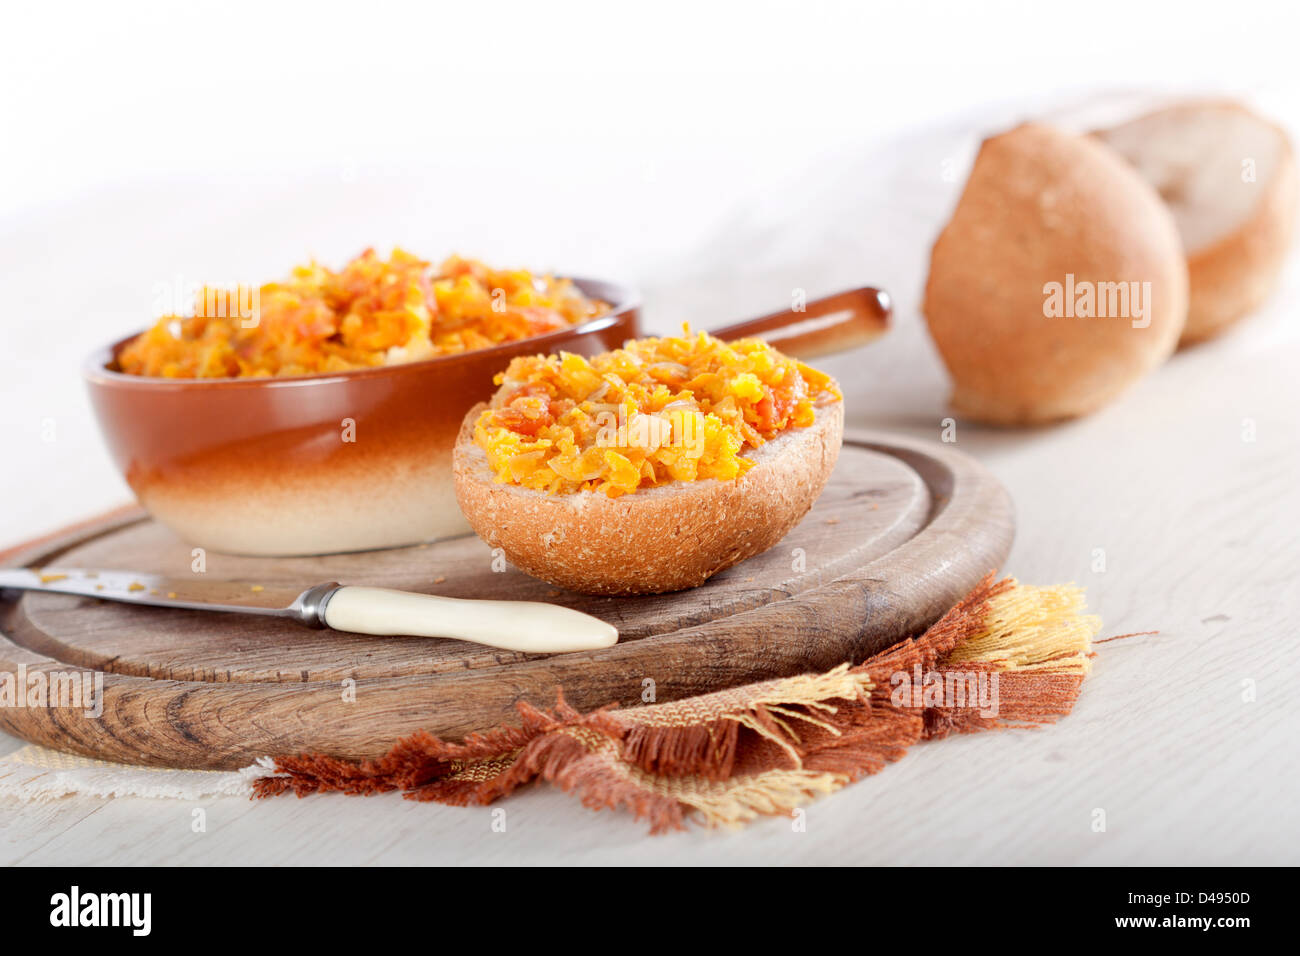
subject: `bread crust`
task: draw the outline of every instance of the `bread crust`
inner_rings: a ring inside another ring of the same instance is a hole
[[[1300,181],[1290,140],[1282,129],[1236,102],[1217,100],[1182,102],[1095,134],[1110,145],[1113,138],[1174,122],[1186,123],[1213,122],[1215,113],[1245,117],[1276,136],[1280,151],[1275,174],[1261,184],[1260,195],[1248,217],[1210,244],[1187,250],[1189,277],[1189,302],[1187,322],[1180,340],[1181,347],[1210,339],[1258,308],[1275,288],[1294,235],[1300,191]],[[1241,160],[1250,158],[1245,148]]]
[[[932,337],[954,381],[953,409],[969,418],[1002,425],[1041,424],[1079,416],[1101,407],[1170,355],[1179,339],[1186,316],[1188,273],[1174,221],[1155,191],[1116,153],[1100,143],[1044,125],[1027,124],[985,141],[953,216],[934,244],[923,308]],[[1148,326],[1135,329],[1127,318],[1048,317],[1045,313],[1045,284],[1064,283],[1068,275],[1093,284],[1151,281]]]
[[[824,487],[838,457],[843,431],[843,401],[818,405],[814,425],[786,432],[745,456],[757,463],[743,476],[731,482],[710,479],[669,484],[612,498],[600,491],[555,495],[494,481],[484,451],[473,442],[474,423],[487,405],[479,404],[467,414],[455,447],[453,466],[458,503],[474,530],[492,547],[501,547],[509,561],[533,576],[568,589],[588,594],[621,595],[664,593],[698,586],[716,573],[774,546],[806,514]]]

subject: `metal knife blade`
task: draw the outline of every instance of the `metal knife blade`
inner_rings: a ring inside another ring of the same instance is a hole
[[[299,600],[306,593],[297,588],[210,579],[197,575],[192,578],[176,578],[131,571],[46,567],[38,570],[25,568],[0,570],[0,587],[71,594],[135,604],[191,609],[248,613],[301,618]]]
[[[289,617],[292,605],[303,592],[299,589],[207,579],[200,575],[189,578],[165,578],[161,575],[142,574],[138,571],[93,571],[77,567],[44,567],[37,570],[26,568],[0,571],[0,588],[18,588],[24,591],[46,591],[102,598],[106,601],[124,601],[128,604],[142,604],[203,610],[241,611],[245,614],[277,614]]]

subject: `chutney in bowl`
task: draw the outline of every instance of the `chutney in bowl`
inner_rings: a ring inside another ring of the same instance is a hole
[[[200,330],[194,361],[182,342],[174,355],[150,352],[140,344],[159,327],[119,341],[89,357],[84,370],[92,405],[112,457],[143,507],[189,542],[218,551],[252,555],[305,555],[400,546],[469,533],[455,499],[451,463],[453,445],[465,411],[494,392],[494,378],[515,356],[562,351],[594,356],[640,334],[638,297],[628,288],[599,280],[564,279],[582,297],[601,306],[598,313],[569,325],[554,321],[544,333],[485,344],[473,339],[421,358],[402,353],[395,362],[374,328],[358,327],[350,351],[301,350],[277,342],[269,359],[246,347],[237,315],[224,328]],[[386,349],[381,364],[356,366],[372,360],[367,343]],[[128,366],[163,374],[137,374],[125,370]]]

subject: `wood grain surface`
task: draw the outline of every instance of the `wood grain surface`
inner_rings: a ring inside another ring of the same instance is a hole
[[[863,436],[845,450],[828,487],[806,519],[776,547],[687,592],[643,598],[601,598],[563,592],[496,561],[485,543],[470,537],[419,547],[308,558],[272,559],[206,554],[204,574],[254,583],[308,586],[328,579],[459,596],[543,600],[580,608],[620,627],[620,644],[603,651],[553,656],[529,655],[445,640],[373,637],[308,630],[277,619],[139,607],[51,593],[31,593],[3,607],[5,639],[0,644],[0,668],[54,671],[82,668],[103,673],[104,713],[90,718],[79,708],[4,708],[0,727],[27,740],[106,759],[155,765],[220,768],[244,766],[262,754],[310,750],[357,758],[380,755],[396,738],[420,728],[454,738],[510,720],[518,700],[549,706],[559,687],[574,706],[636,705],[650,689],[662,701],[856,660],[926,626],[1007,555],[1013,534],[1010,501],[1002,487],[972,460],[941,445],[880,436]],[[140,514],[128,513],[11,558],[11,563],[130,569],[178,576],[194,572],[191,547]]]

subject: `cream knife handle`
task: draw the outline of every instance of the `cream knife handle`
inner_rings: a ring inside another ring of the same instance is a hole
[[[599,649],[615,645],[618,635],[616,627],[578,611],[547,603],[456,599],[382,588],[343,586],[334,591],[326,603],[323,616],[325,624],[332,629],[372,635],[397,635],[452,638],[515,651],[535,653],[560,653]]]

